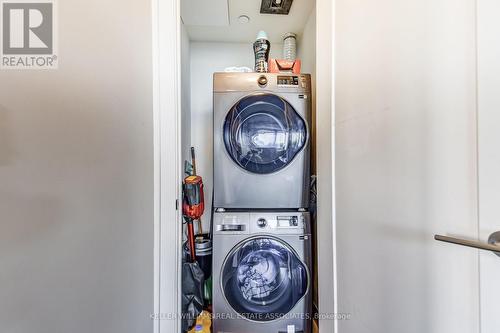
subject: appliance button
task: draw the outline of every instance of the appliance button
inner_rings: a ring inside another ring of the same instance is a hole
[[[268,224],[266,219],[262,218],[261,218],[257,220],[257,223],[258,227],[263,228],[265,228],[267,225]]]

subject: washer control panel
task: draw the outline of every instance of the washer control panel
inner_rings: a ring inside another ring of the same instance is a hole
[[[274,213],[268,212],[270,213],[252,213],[250,219],[250,232],[278,234],[304,234],[308,228],[309,215],[306,213],[296,213],[292,212]]]
[[[260,234],[264,233],[268,234],[285,235],[299,235],[310,234],[310,216],[308,212],[292,212],[214,212],[214,234],[238,235],[245,234]]]
[[[299,226],[299,217],[297,216],[277,216],[276,218],[271,225],[271,227],[278,228],[298,228]],[[268,225],[268,221],[264,218],[259,218],[257,221],[257,226],[260,228],[266,228]]]

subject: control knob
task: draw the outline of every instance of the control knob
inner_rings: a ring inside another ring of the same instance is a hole
[[[258,82],[259,86],[263,87],[267,85],[268,81],[267,77],[265,76],[260,76],[258,80]]]
[[[261,228],[265,228],[267,225],[268,224],[266,219],[262,218],[261,218],[257,220],[257,226]]]

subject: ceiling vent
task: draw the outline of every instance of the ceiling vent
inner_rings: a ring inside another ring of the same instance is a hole
[[[261,8],[260,13],[263,14],[273,14],[288,15],[291,7],[292,5],[293,0],[262,0]]]

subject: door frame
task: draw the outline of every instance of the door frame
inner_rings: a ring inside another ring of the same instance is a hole
[[[154,333],[163,333],[180,332],[180,318],[178,314],[181,307],[181,267],[182,217],[178,205],[181,194],[181,184],[182,176],[180,164],[181,158],[180,146],[181,142],[181,112],[180,25],[180,0],[152,0],[153,94],[154,151],[154,266],[153,325]]]
[[[179,206],[181,199],[182,164],[181,155],[181,33],[180,0],[152,0],[153,89],[154,155],[154,286],[153,305],[154,333],[180,332],[181,284],[181,268],[182,218]],[[321,332],[337,332],[337,321],[328,319],[337,312],[337,278],[336,263],[334,154],[335,140],[334,120],[335,110],[335,68],[334,64],[335,0],[316,0],[316,43],[318,51],[316,56],[317,140],[317,165],[318,187],[318,260],[321,264],[318,268],[319,312],[319,328]]]

